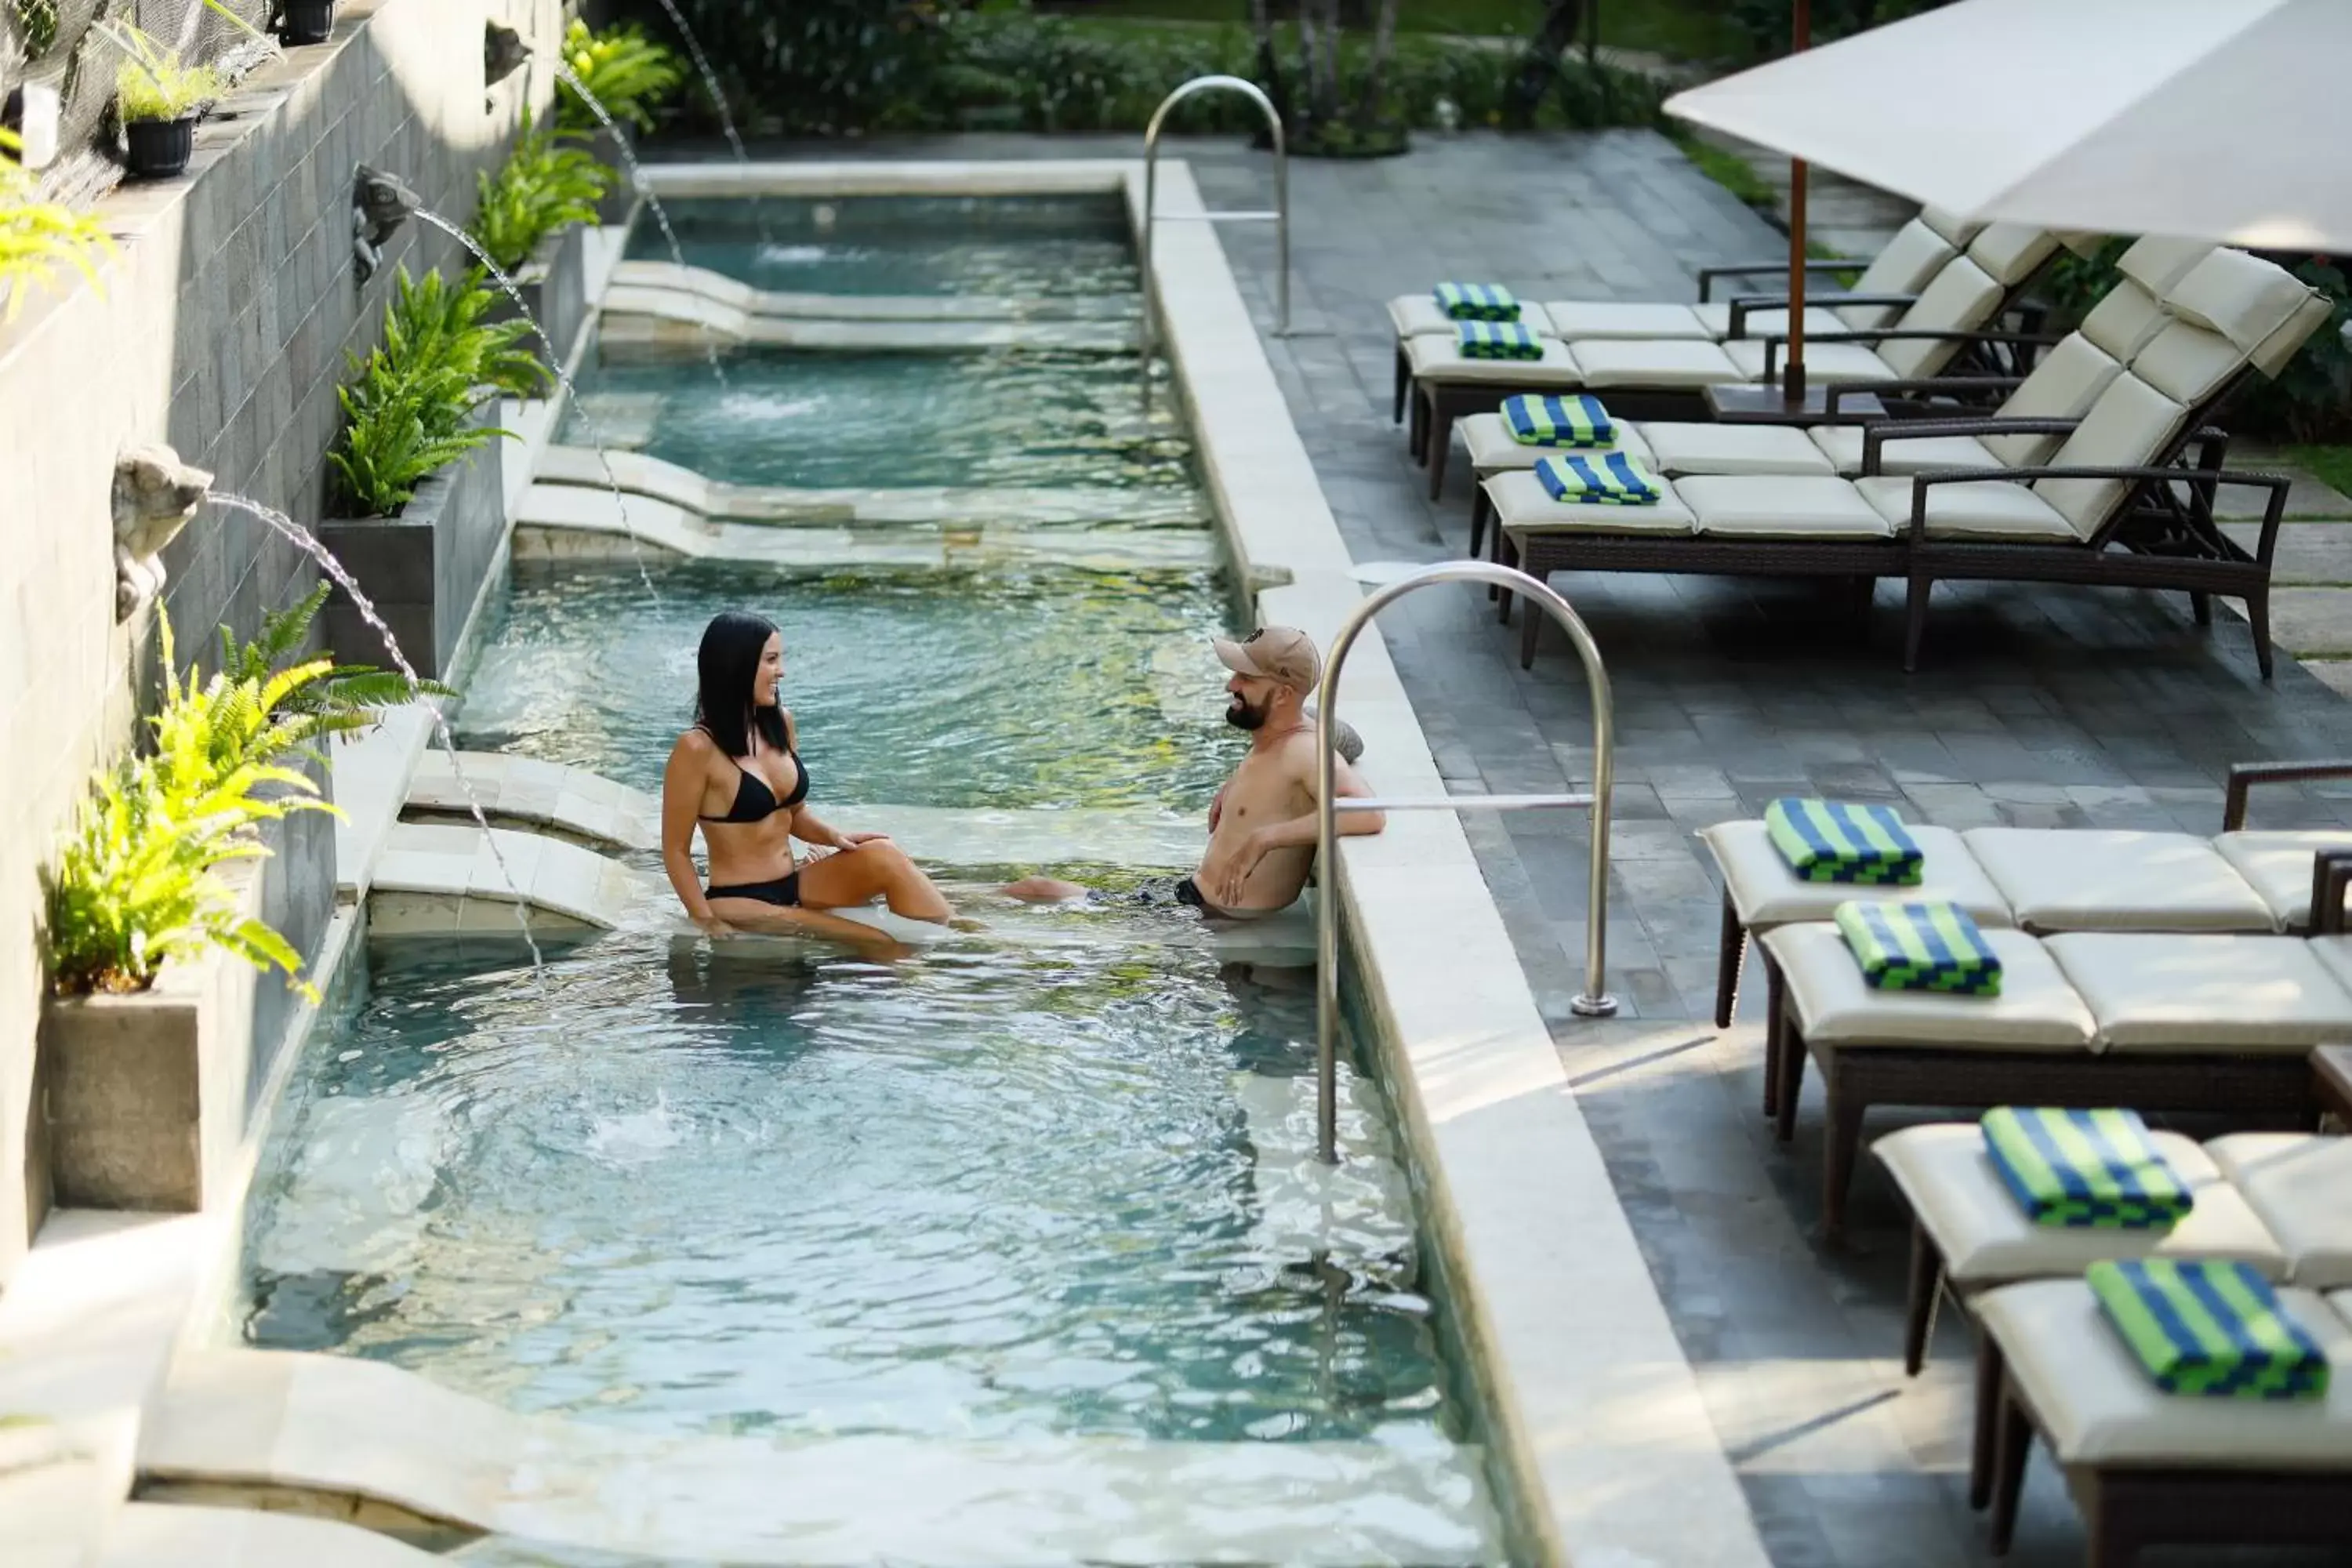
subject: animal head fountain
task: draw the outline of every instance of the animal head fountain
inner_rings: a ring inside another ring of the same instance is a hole
[[[119,458],[110,491],[116,567],[116,616],[120,624],[158,595],[166,578],[160,553],[203,503],[214,476],[183,462],[171,446],[159,444],[129,449]]]
[[[352,215],[354,259],[359,280],[364,284],[381,265],[383,247],[405,218],[421,205],[421,198],[397,177],[361,163],[355,171]]]
[[[488,20],[485,26],[484,52],[485,86],[494,85],[521,67],[533,54],[531,47],[515,28],[494,20]]]

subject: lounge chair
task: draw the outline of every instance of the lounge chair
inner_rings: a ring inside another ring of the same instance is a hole
[[[1543,362],[1517,362],[1521,376],[1498,374],[1496,362],[1468,358],[1452,335],[1432,334],[1401,339],[1403,372],[1411,388],[1408,440],[1414,456],[1431,468],[1433,499],[1441,492],[1454,423],[1511,394],[1588,391],[1606,395],[1620,418],[1671,418],[1701,413],[1706,386],[1753,383],[1777,374],[1784,340],[1779,336],[1747,337],[1723,344],[1695,339],[1545,339]],[[1987,328],[2059,249],[2055,236],[2014,226],[1993,226],[1945,264],[1889,327],[1824,335],[1818,356],[1807,359],[1822,382],[1932,375],[1963,350],[2000,353],[2032,346],[2028,338]]]
[[[1991,1434],[1990,1475],[1972,1479],[1971,1503],[1991,1505],[1990,1544],[1997,1555],[2011,1545],[2032,1440],[2038,1434],[2057,1461],[2088,1530],[2088,1568],[2132,1568],[2143,1548],[2158,1545],[2342,1545],[2352,1542],[2352,1295],[2287,1287],[2277,1291],[2279,1304],[2319,1343],[2332,1375],[2324,1399],[2277,1402],[2174,1395],[2158,1391],[2108,1322],[2089,1286],[2080,1279],[2051,1279],[2006,1286],[1979,1297],[1979,1428]]]
[[[1733,1019],[1745,954],[1751,938],[1779,925],[1829,920],[1837,904],[1856,896],[1956,901],[1982,925],[2045,933],[2072,930],[2193,932],[2201,931],[2304,934],[2344,927],[2346,880],[2352,873],[2352,828],[2265,830],[2246,828],[2252,788],[2260,784],[2352,778],[2352,762],[2241,763],[2231,768],[2220,832],[2208,841],[2189,835],[2133,830],[1979,828],[1960,832],[1915,824],[1908,828],[1924,851],[1927,880],[1918,886],[1870,889],[1805,881],[1792,874],[1759,818],[1727,820],[1697,833],[1715,860],[1723,891],[1715,1023],[1727,1028]],[[2334,921],[2314,919],[2313,910],[2334,910]]]
[[[1561,570],[1622,570],[1907,579],[1906,668],[1916,668],[1933,584],[1938,580],[2047,581],[2184,590],[2204,621],[2212,594],[2244,601],[2263,676],[2273,669],[2266,626],[2270,565],[2288,488],[2283,479],[2224,471],[2222,437],[2191,424],[2192,412],[2210,410],[2252,369],[2273,374],[2330,312],[2330,302],[2279,268],[2236,251],[2216,251],[2190,270],[2162,301],[2168,319],[2077,420],[1879,423],[1865,431],[1865,451],[1901,440],[1953,436],[2042,435],[2063,437],[2047,465],[1915,475],[1697,477],[1666,482],[1674,498],[1696,521],[1687,530],[1625,529],[1621,512],[1554,502],[1526,473],[1500,472],[1483,484],[1501,527],[1496,551],[1538,577]],[[2266,489],[2270,500],[2253,551],[2225,535],[2212,516],[2216,489],[2223,482]],[[1522,641],[1522,664],[1531,664],[1539,624],[1531,617]]]
[[[1791,1139],[1806,1059],[1822,1067],[1827,1102],[1822,1199],[1826,1231],[1839,1236],[1864,1112],[1876,1104],[1986,1110],[1999,1104],[2131,1107],[2146,1111],[2213,1111],[2256,1127],[2306,1129],[2317,1113],[2305,1053],[2318,1044],[2352,1037],[2352,992],[2346,989],[2347,954],[2311,942],[2253,935],[2067,933],[2043,938],[1997,929],[1983,933],[2003,965],[2001,994],[1990,998],[1872,990],[1834,924],[1785,925],[1763,935],[1769,1007],[1779,1027],[1766,1068],[1780,1142]]]

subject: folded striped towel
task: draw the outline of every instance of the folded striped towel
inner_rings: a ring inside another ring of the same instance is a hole
[[[1851,900],[1839,905],[1832,917],[1861,966],[1866,984],[1874,989],[1994,996],[2000,994],[2001,965],[1968,912],[1949,901],[1910,903]]]
[[[2133,1229],[2168,1229],[2192,1210],[2193,1195],[2150,1139],[2141,1117],[2134,1110],[1996,1107],[1979,1119],[1987,1151],[2001,1180],[2035,1224],[2053,1226]]]
[[[1437,305],[1447,317],[1454,321],[1517,321],[1521,313],[1520,306],[1508,288],[1496,284],[1459,283],[1438,283],[1433,291]]]
[[[2156,1385],[2168,1393],[2267,1400],[2315,1400],[2326,1393],[2329,1363],[2310,1333],[2282,1307],[2270,1285],[2242,1261],[2153,1259],[2096,1262],[2086,1270],[2086,1280],[2108,1319]]]
[[[1621,450],[1586,455],[1563,454],[1538,458],[1534,468],[1537,479],[1552,500],[1570,503],[1633,506],[1654,505],[1664,498],[1663,486],[1639,461]]]
[[[1616,428],[1600,400],[1587,394],[1564,397],[1557,395],[1516,395],[1504,400],[1500,410],[1509,434],[1519,443],[1547,447],[1596,448],[1615,446]]]
[[[1470,320],[1456,324],[1460,351],[1465,358],[1497,360],[1532,361],[1543,358],[1542,343],[1529,328],[1515,321],[1496,321]]]
[[[1807,881],[1912,886],[1922,881],[1924,856],[1893,808],[1786,796],[1769,803],[1764,818],[1771,842],[1799,878]]]

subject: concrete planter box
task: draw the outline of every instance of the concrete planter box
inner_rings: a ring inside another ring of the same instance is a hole
[[[234,957],[214,950],[189,963],[166,964],[151,989],[141,994],[48,999],[38,1029],[35,1089],[36,1158],[26,1160],[37,1209],[54,1205],[188,1213],[224,1198],[246,1121],[257,986],[282,984]],[[249,914],[260,910],[261,879],[249,862],[220,868]]]
[[[513,276],[527,308],[555,345],[559,355],[570,354],[587,314],[586,262],[586,225],[572,225],[545,241],[534,258]],[[516,318],[515,306],[500,291],[488,319],[501,321]],[[545,361],[547,347],[535,336],[526,336],[525,342]]]
[[[397,518],[328,519],[317,530],[322,542],[346,566],[420,675],[446,676],[466,623],[505,536],[502,465],[503,440],[499,438],[425,480]],[[382,637],[339,587],[320,616],[325,641],[340,659],[388,668],[394,663]],[[494,403],[475,413],[474,423],[490,427]]]

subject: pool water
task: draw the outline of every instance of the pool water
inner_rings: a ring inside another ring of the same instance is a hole
[[[664,206],[689,261],[770,291],[844,295],[919,295],[994,297],[1018,302],[1069,302],[1138,293],[1140,277],[1121,199],[1108,194],[1073,196],[794,198],[670,200]],[[639,223],[625,253],[630,259],[669,260],[671,252],[656,224]]]
[[[565,440],[591,444],[590,420],[604,438],[735,485],[803,487],[1089,487],[1161,491],[1191,489],[1191,445],[1165,391],[1148,400],[1133,357],[1060,352],[915,353],[760,352],[730,356],[723,389],[700,360],[597,364],[581,374],[582,407],[566,422]]]

